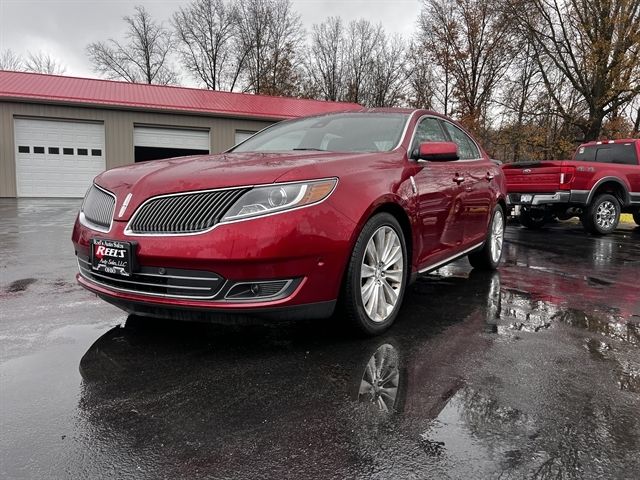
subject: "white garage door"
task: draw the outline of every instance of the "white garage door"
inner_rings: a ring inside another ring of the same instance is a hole
[[[14,119],[15,136],[17,197],[83,197],[93,178],[105,169],[104,124],[38,119]]]
[[[138,147],[154,147],[176,149],[201,150],[209,151],[210,146],[209,137],[209,132],[206,130],[184,129],[177,129],[161,127],[134,126],[134,145]]]
[[[235,135],[235,145],[237,145],[242,142],[249,138],[257,132],[253,131],[244,131],[236,130]]]

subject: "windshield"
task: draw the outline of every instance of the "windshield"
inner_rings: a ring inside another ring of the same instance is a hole
[[[341,113],[290,121],[282,122],[266,129],[234,148],[232,152],[275,152],[305,150],[341,152],[384,152],[392,150],[398,145],[409,115],[402,113]]]

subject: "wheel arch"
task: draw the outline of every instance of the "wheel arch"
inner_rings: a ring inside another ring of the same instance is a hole
[[[627,186],[617,177],[605,177],[601,179],[594,185],[589,193],[587,200],[587,205],[591,204],[591,203],[597,195],[604,193],[609,193],[615,196],[620,202],[621,206],[626,206],[630,204],[630,197]]]
[[[353,237],[351,241],[351,247],[352,249],[366,223],[375,215],[379,213],[389,213],[399,222],[404,234],[407,251],[407,255],[409,267],[408,271],[412,271],[415,265],[414,256],[417,241],[419,241],[414,230],[411,218],[408,210],[403,205],[401,199],[391,196],[384,196],[373,202],[367,210],[363,213],[354,230]]]
[[[508,214],[508,209],[506,201],[507,200],[503,197],[499,197],[496,203],[496,205],[500,205],[502,207],[505,218],[505,222]]]
[[[408,215],[405,209],[396,203],[390,202],[386,202],[377,206],[370,214],[367,219],[368,219],[379,213],[389,213],[399,222],[404,234],[407,252],[408,263],[410,267],[409,270],[411,270],[413,255],[414,242],[413,235],[413,229]]]

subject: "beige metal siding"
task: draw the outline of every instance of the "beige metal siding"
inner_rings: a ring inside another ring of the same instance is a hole
[[[36,117],[55,118],[67,120],[88,120],[105,122],[105,146],[106,164],[108,169],[133,163],[134,158],[133,134],[135,125],[204,128],[210,129],[210,151],[215,154],[234,146],[236,130],[258,131],[273,122],[230,118],[223,118],[165,113],[112,110],[108,109],[73,107],[61,105],[49,105],[9,102],[0,102],[0,197],[16,197],[14,122],[15,117]]]

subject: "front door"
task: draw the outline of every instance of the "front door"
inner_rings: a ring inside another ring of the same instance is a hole
[[[462,197],[464,172],[460,172],[460,164],[456,162],[427,162],[421,161],[417,163],[419,169],[414,176],[418,201],[418,213],[420,220],[420,240],[418,261],[421,268],[427,267],[449,256],[455,255],[463,241],[464,225],[460,219],[463,212]],[[449,141],[439,121],[433,117],[424,117],[417,125],[411,148],[412,154],[420,143],[431,141]]]

